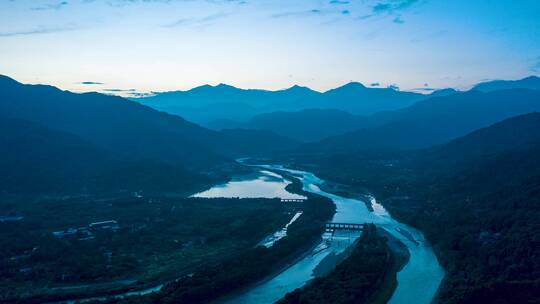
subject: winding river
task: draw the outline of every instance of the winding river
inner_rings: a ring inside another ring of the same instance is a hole
[[[397,275],[398,286],[388,303],[397,304],[427,304],[431,302],[444,276],[444,272],[439,264],[431,246],[425,241],[422,232],[394,220],[381,204],[378,204],[374,197],[369,200],[373,211],[367,209],[366,202],[356,199],[347,198],[326,192],[319,187],[325,182],[309,172],[288,169],[278,165],[256,166],[262,169],[258,173],[234,179],[227,183],[215,186],[208,190],[192,195],[196,197],[257,197],[294,199],[303,197],[286,191],[285,187],[291,182],[281,176],[269,170],[284,170],[297,177],[302,181],[304,190],[330,198],[336,205],[336,212],[333,218],[333,222],[360,223],[374,223],[378,226],[384,228],[408,247],[410,255],[409,261]],[[356,232],[337,232],[332,236],[326,233],[322,235],[323,240],[314,249],[285,270],[273,277],[242,292],[218,301],[225,304],[270,304],[280,299],[287,293],[306,284],[310,280],[314,278],[313,271],[318,264],[331,252],[340,253],[350,246],[360,234]],[[116,298],[146,294],[160,290],[163,285],[159,285],[145,290],[131,292],[112,296]],[[274,241],[286,235],[286,226],[282,229],[260,243],[266,246],[271,246]],[[95,297],[87,299],[79,299],[80,303],[94,300],[102,300],[108,297]],[[302,214],[295,214],[291,221],[295,220]],[[64,301],[63,303],[73,303],[76,301]]]
[[[398,285],[389,302],[393,304],[415,303],[420,304],[427,304],[432,301],[445,273],[439,264],[431,246],[425,241],[422,232],[394,220],[386,210],[372,198],[370,202],[373,212],[368,209],[365,202],[357,199],[346,198],[326,192],[318,186],[325,182],[309,172],[287,169],[280,166],[260,166],[270,169],[284,170],[301,179],[304,190],[324,196],[333,200],[336,205],[336,213],[333,218],[333,222],[362,223],[373,223],[384,228],[408,247],[410,254],[409,261],[397,275]],[[281,298],[287,293],[302,286],[313,278],[313,269],[320,263],[323,258],[332,252],[339,253],[346,249],[360,235],[349,232],[334,235],[330,240],[328,235],[323,235],[323,241],[313,251],[278,275],[244,292],[228,298],[220,303],[232,304],[237,303],[273,303]]]

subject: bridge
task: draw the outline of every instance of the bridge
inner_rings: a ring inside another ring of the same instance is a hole
[[[298,203],[302,203],[306,201],[306,199],[281,199],[281,202],[286,203],[291,203],[289,202]]]
[[[363,229],[364,224],[350,223],[341,223],[329,222],[325,224],[326,231],[330,231],[333,232],[337,230],[359,231],[360,231],[364,230]]]

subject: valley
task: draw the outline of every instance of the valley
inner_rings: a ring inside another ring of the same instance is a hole
[[[540,304],[540,1],[339,0],[0,0],[0,304]]]
[[[363,117],[329,109],[274,113],[265,118],[270,130],[252,128],[215,131],[118,97],[64,92],[48,86],[28,86],[3,77],[0,141],[4,147],[0,164],[5,173],[2,179],[0,237],[3,243],[0,288],[2,302],[11,303],[246,303],[326,303],[330,298],[337,303],[356,301],[364,303],[473,303],[501,297],[510,303],[536,297],[536,202],[540,139],[540,125],[538,89],[520,88],[461,92],[427,98],[404,108]],[[362,231],[335,230],[328,223],[364,225]],[[90,127],[87,116],[100,117],[103,127]],[[323,132],[331,124],[338,124],[336,137]],[[61,110],[69,115],[57,120],[55,112]],[[483,119],[466,114],[482,110]],[[507,297],[517,291],[520,297]]]

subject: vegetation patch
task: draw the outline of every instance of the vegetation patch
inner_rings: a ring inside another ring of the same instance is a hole
[[[252,248],[267,235],[279,229],[287,223],[293,213],[292,209],[278,199],[251,199],[155,198],[134,197],[122,199],[96,200],[75,199],[23,202],[2,206],[1,210],[11,210],[19,216],[13,216],[0,223],[0,302],[23,300],[38,303],[46,301],[116,292],[123,289],[142,289],[166,282],[191,273],[203,265],[213,265]]]
[[[323,277],[315,279],[305,286],[287,294],[283,299],[277,303],[282,304],[334,303],[371,303],[381,291],[381,286],[385,286],[384,281],[390,277],[395,277],[396,269],[394,266],[396,262],[394,254],[390,249],[385,238],[378,234],[377,229],[374,224],[366,224],[363,232],[350,255],[329,274]],[[389,294],[393,291],[392,287]]]

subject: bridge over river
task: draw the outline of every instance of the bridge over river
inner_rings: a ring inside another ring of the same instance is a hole
[[[352,223],[329,222],[325,224],[326,231],[329,232],[333,232],[337,230],[357,231],[361,231],[363,230],[364,224]]]

